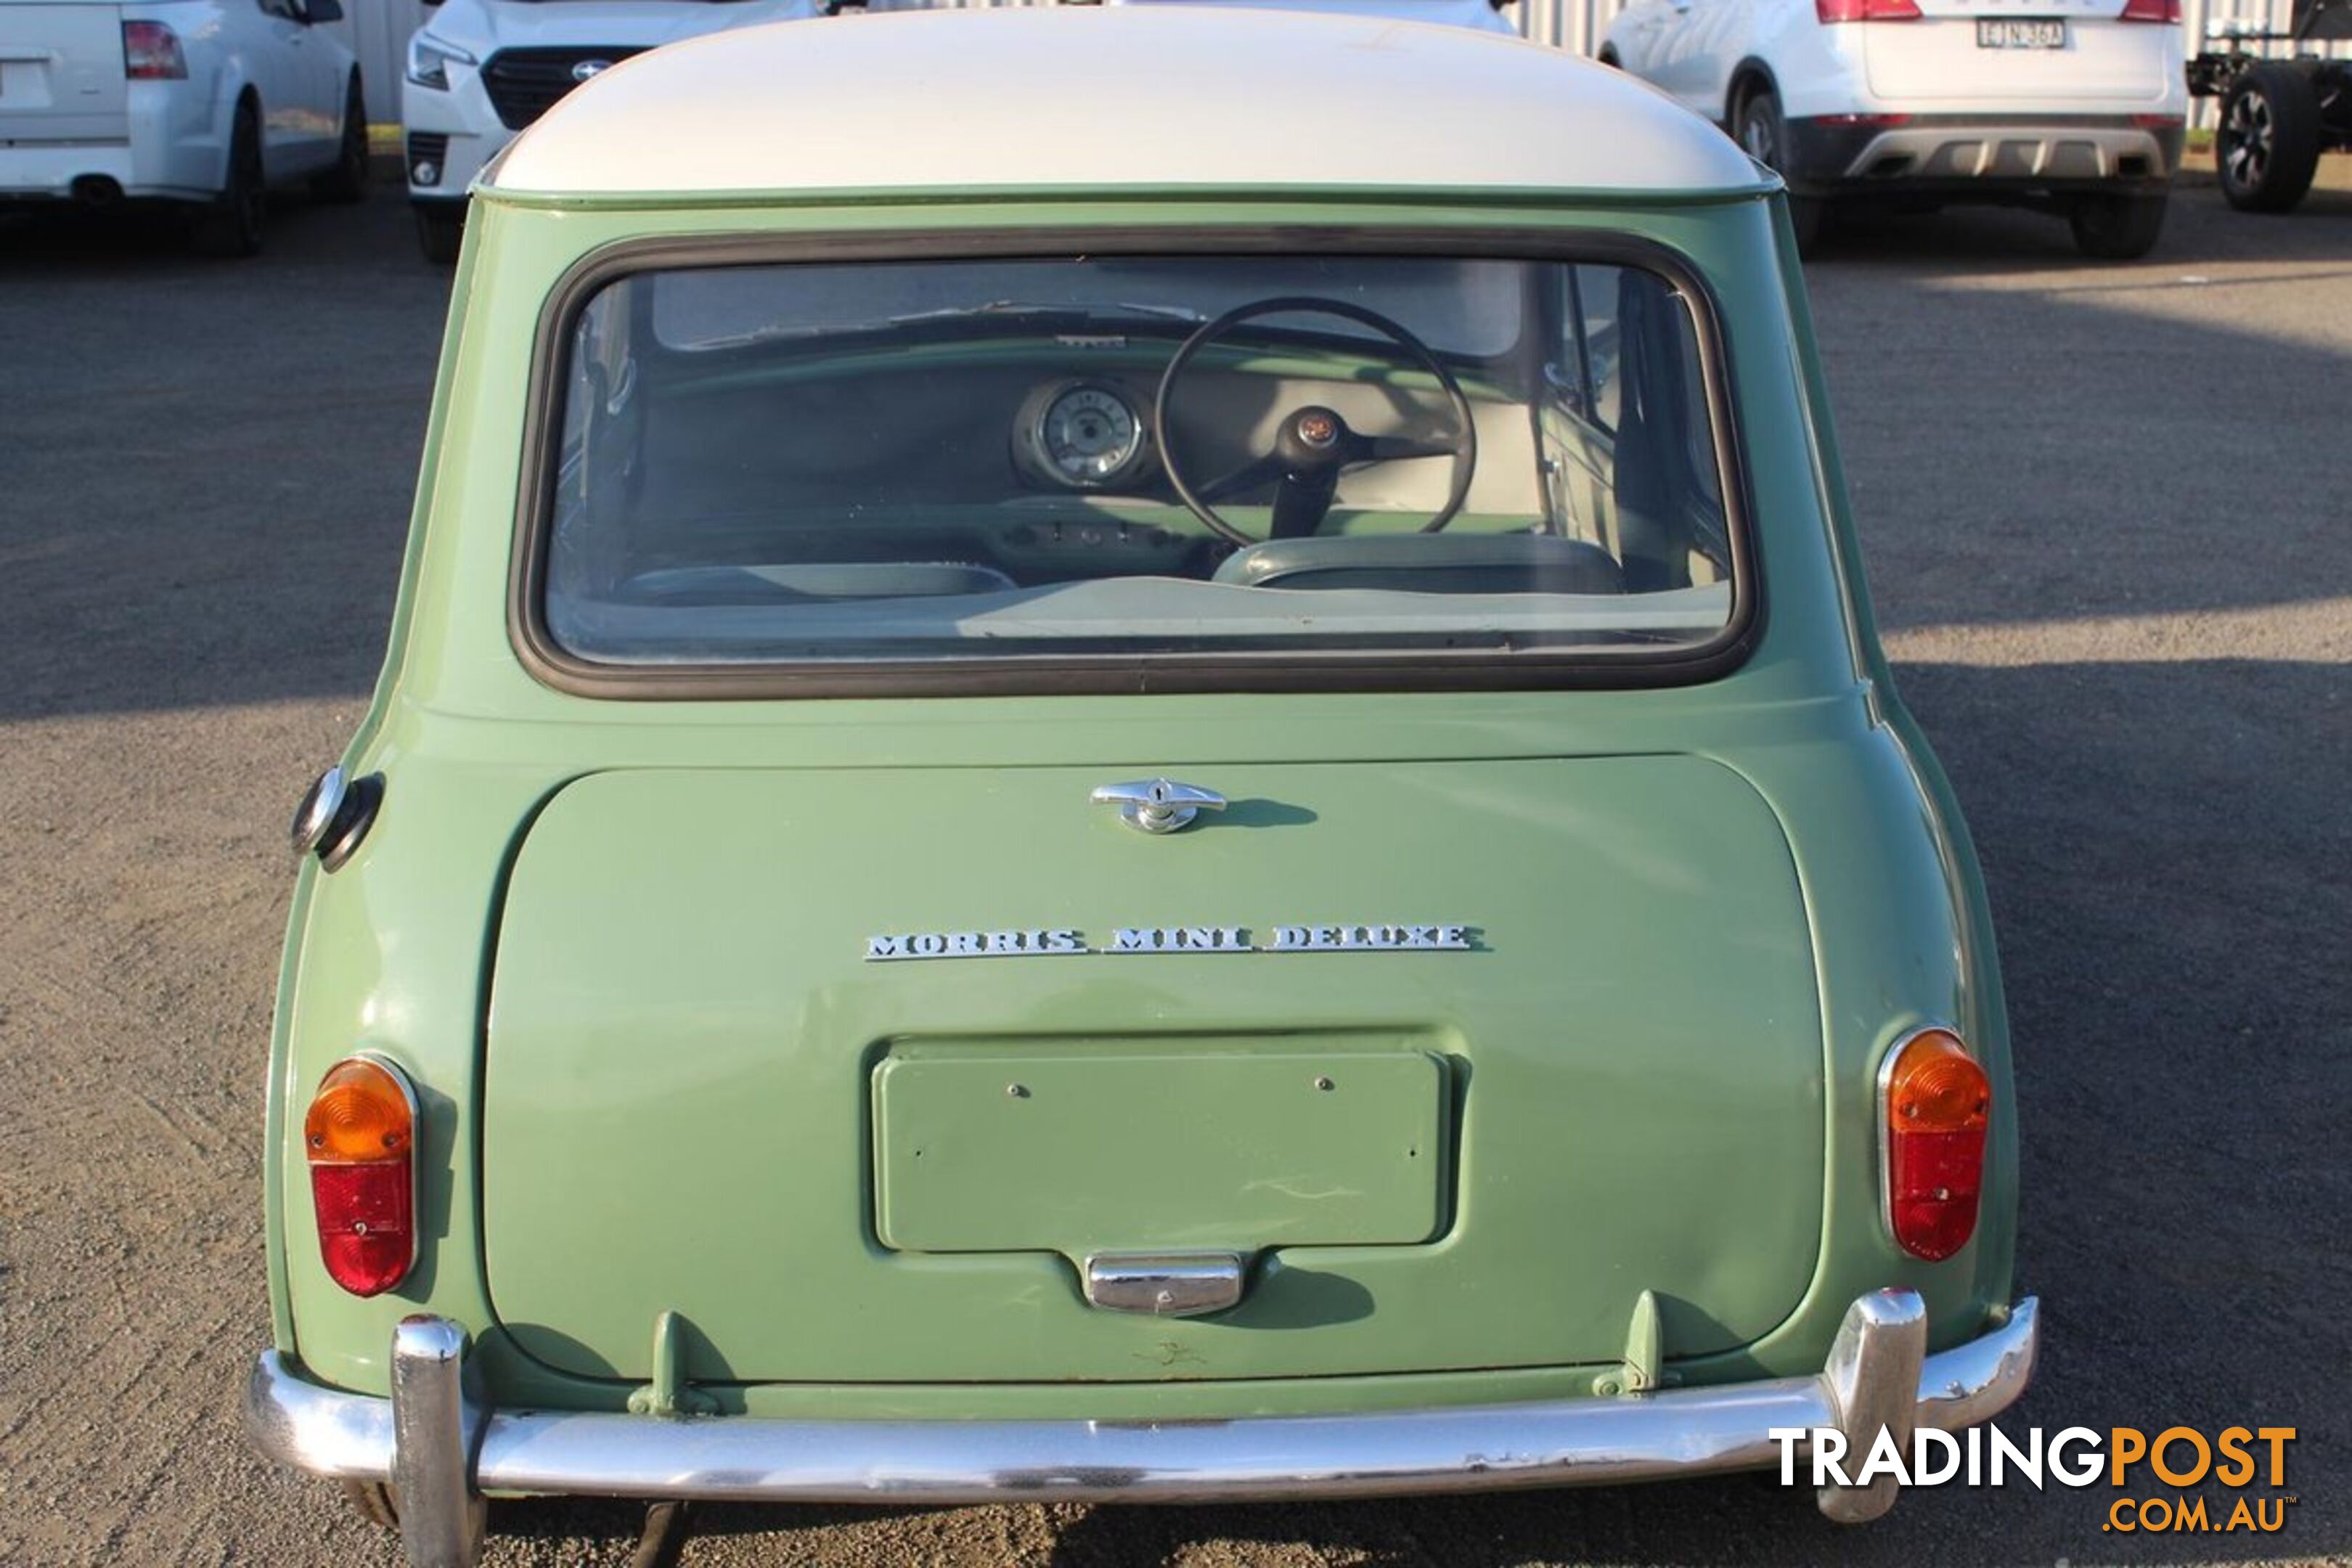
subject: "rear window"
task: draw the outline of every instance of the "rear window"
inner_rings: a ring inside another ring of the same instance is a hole
[[[1735,552],[1717,395],[1692,300],[1660,272],[1605,263],[1421,256],[1126,255],[709,267],[634,272],[591,295],[562,343],[541,574],[545,635],[569,659],[615,667],[823,665],[1443,653],[1454,657],[1683,652],[1720,639],[1735,612]]]

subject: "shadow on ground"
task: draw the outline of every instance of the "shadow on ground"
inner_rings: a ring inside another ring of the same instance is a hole
[[[2352,378],[2352,340],[2339,309],[2352,281],[2352,195],[2327,194],[2328,209],[2270,221],[2231,212],[2211,189],[2179,193],[2172,237],[2147,264],[2113,268],[2032,254],[2037,244],[2061,247],[2064,226],[2024,214],[1964,208],[1856,234],[1808,269],[1819,333],[1869,574],[1885,628],[2154,616],[2313,603],[2352,595],[2352,555],[2345,541],[2343,386]],[[2243,249],[2272,260],[2304,255],[2315,277],[2257,289],[2251,269],[2198,271],[2213,253]]]
[[[380,189],[358,208],[287,205],[276,210],[263,256],[239,262],[193,258],[168,223],[24,223],[0,228],[0,340],[11,344],[0,395],[9,477],[0,499],[0,719],[238,703],[368,691],[382,656],[446,306],[448,276],[415,254],[404,202]]]
[[[2017,208],[1954,205],[1931,213],[1906,213],[1890,206],[1863,205],[1839,210],[1815,260],[1820,266],[1918,266],[1979,275],[2080,268],[2089,279],[2112,271],[2221,261],[2308,262],[2337,269],[2352,262],[2352,190],[2317,188],[2291,214],[2248,214],[2228,209],[2210,178],[2176,186],[2165,229],[2153,254],[2139,263],[2117,264],[2091,261],[2079,254],[2065,219]]]

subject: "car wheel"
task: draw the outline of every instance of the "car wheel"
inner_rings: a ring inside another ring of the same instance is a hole
[[[2300,202],[2313,183],[2322,142],[2318,93],[2310,76],[2293,65],[2262,61],[2244,71],[2226,95],[2216,131],[2215,153],[2220,184],[2226,200],[2242,211],[2284,212]]]
[[[420,247],[425,258],[436,265],[451,265],[457,259],[461,248],[464,230],[464,212],[449,213],[420,207],[415,214]]]
[[[313,180],[313,193],[320,200],[337,203],[353,203],[363,199],[370,175],[371,158],[365,107],[361,79],[355,72],[349,82],[341,141],[336,165]]]
[[[1790,157],[1789,132],[1777,94],[1769,89],[1758,89],[1742,100],[1736,125],[1739,143],[1752,157],[1787,180]],[[1827,224],[1828,205],[1825,199],[1791,194],[1787,197],[1800,256],[1808,258],[1815,252]]]
[[[2155,246],[2163,226],[2168,204],[2167,195],[2100,195],[2084,198],[2070,211],[2070,220],[2077,247],[2086,256],[2098,259],[2128,260],[2145,257]]]
[[[262,157],[259,111],[250,98],[237,105],[222,193],[197,218],[191,235],[196,247],[205,254],[226,258],[249,257],[260,250],[268,198]]]

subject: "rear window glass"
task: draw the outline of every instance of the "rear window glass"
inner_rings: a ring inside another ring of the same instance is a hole
[[[564,347],[543,574],[546,631],[573,658],[615,665],[694,665],[1400,650],[1659,649],[1712,642],[1733,613],[1733,548],[1704,345],[1688,301],[1661,275],[1615,265],[1444,257],[1180,255],[743,266],[639,272],[605,285],[586,302]]]

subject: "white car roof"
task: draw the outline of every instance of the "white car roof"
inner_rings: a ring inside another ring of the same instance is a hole
[[[1375,17],[1152,5],[907,12],[789,22],[691,39],[625,61],[564,98],[509,149],[488,183],[501,193],[667,195],[951,188],[1341,187],[1654,192],[1757,190],[1766,177],[1718,131],[1622,72],[1513,37]]]

